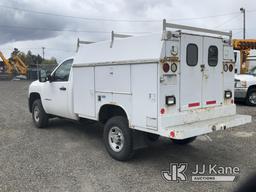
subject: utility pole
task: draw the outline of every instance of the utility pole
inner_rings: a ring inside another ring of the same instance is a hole
[[[37,80],[39,80],[39,60],[38,62],[39,58],[39,55],[38,55],[36,60],[37,72]]]
[[[246,18],[245,9],[244,8],[240,8],[240,10],[243,15],[243,39],[246,39]]]
[[[43,59],[44,61],[45,53],[45,47],[42,47]]]

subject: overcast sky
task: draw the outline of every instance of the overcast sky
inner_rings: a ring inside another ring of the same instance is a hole
[[[137,35],[141,35],[145,32],[161,32],[162,28],[161,20],[164,18],[171,22],[228,31],[233,29],[234,37],[238,38],[242,38],[242,15],[240,12],[240,7],[244,7],[247,12],[247,38],[256,38],[256,28],[255,24],[256,10],[256,2],[253,0],[216,0],[212,1],[200,0],[195,0],[191,1],[185,0],[0,0],[0,49],[8,58],[11,51],[16,47],[22,51],[27,52],[30,48],[34,54],[42,54],[41,47],[45,47],[45,57],[49,58],[55,56],[59,61],[74,54],[77,38],[90,41],[97,41],[109,39],[111,30]]]

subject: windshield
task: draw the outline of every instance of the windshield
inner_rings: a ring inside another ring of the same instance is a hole
[[[249,72],[249,74],[256,75],[256,67],[252,68]]]

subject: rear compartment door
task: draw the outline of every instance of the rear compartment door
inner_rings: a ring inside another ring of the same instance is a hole
[[[223,103],[223,76],[222,72],[223,66],[222,68],[223,48],[222,39],[215,38],[209,37],[204,37],[203,44],[203,51],[204,49],[203,58],[203,71],[202,76],[203,74],[202,89],[202,107],[206,108],[207,107],[212,107],[220,105]]]
[[[203,53],[202,54],[203,47],[203,37],[199,36],[193,35],[182,34],[181,39],[181,61],[180,70],[181,74],[180,79],[181,77],[180,84],[180,110],[183,111],[185,110],[201,108],[202,104],[202,75]]]

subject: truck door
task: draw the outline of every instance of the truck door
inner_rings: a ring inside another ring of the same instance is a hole
[[[47,81],[44,85],[42,92],[42,101],[47,113],[55,115],[62,117],[70,118],[71,113],[70,112],[71,96],[70,98],[71,90],[71,84],[69,78],[69,76],[71,68],[73,62],[73,58],[68,60],[64,61],[55,71],[52,75],[53,80],[52,81],[52,82]]]
[[[202,51],[203,45],[203,37],[194,35],[190,35],[182,34],[181,39],[181,62],[180,69],[181,73],[180,80],[180,109],[181,111],[193,109],[201,108],[202,104],[202,83],[203,55]]]
[[[203,46],[204,53],[203,54],[203,65],[204,65],[203,69],[202,94],[202,107],[212,107],[220,105],[223,103],[223,76],[222,72],[223,66],[222,68],[223,48],[222,39],[208,37],[204,37]]]

